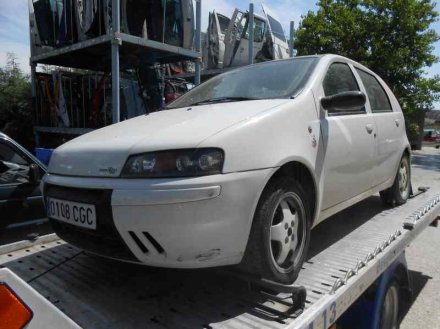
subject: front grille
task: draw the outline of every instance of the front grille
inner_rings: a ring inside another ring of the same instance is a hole
[[[96,230],[87,229],[53,219],[50,220],[54,230],[60,238],[84,250],[105,256],[124,260],[135,261],[139,261],[129,249],[118,232],[114,224],[111,207],[111,200],[112,190],[106,189],[88,189],[65,187],[50,184],[46,184],[44,188],[44,195],[63,200],[93,204],[96,209],[96,213],[97,223]]]

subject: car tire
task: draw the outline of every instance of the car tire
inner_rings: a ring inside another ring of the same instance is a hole
[[[392,280],[388,286],[383,298],[381,308],[381,312],[379,320],[379,329],[400,329],[400,321],[399,317],[400,309],[400,285],[396,280]]]
[[[286,284],[292,284],[296,279],[304,261],[308,250],[310,239],[310,229],[311,217],[305,192],[299,183],[291,177],[282,176],[274,179],[266,188],[261,196],[255,213],[245,254],[240,268],[253,275],[257,275],[262,278]]]
[[[385,190],[380,192],[381,199],[385,204],[394,206],[404,204],[408,199],[410,195],[411,187],[411,172],[409,158],[406,154],[401,158],[397,171],[393,185],[389,188]]]

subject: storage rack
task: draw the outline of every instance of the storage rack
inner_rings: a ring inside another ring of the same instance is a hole
[[[120,64],[121,60],[135,65],[140,55],[149,55],[157,62],[163,64],[187,60],[195,61],[195,84],[200,84],[201,60],[201,0],[194,0],[196,6],[195,15],[195,21],[196,25],[194,50],[183,48],[144,38],[127,34],[121,33],[120,0],[112,0],[112,28],[110,32],[92,39],[77,42],[77,43],[37,54],[32,53],[34,48],[31,43],[31,56],[30,60],[32,89],[32,98],[36,99],[36,69],[38,64],[42,64],[97,71],[111,71],[112,82],[112,124],[120,121]],[[78,135],[92,131],[87,128],[49,127],[35,126],[34,131],[38,146],[40,133],[57,133]],[[30,23],[30,33],[32,33],[32,27],[36,24]]]

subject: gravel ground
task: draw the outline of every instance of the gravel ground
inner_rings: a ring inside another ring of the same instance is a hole
[[[440,228],[429,227],[421,234],[407,250],[406,254],[409,268],[413,281],[414,297],[414,301],[408,310],[405,310],[405,314],[401,325],[401,329],[412,329],[416,328],[431,329],[440,329],[440,260],[439,256],[440,250]],[[432,147],[426,147],[421,151],[414,151],[412,161],[412,176],[413,186],[440,186],[440,149],[436,149]]]

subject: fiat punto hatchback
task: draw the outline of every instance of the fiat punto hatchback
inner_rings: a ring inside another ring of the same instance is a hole
[[[397,100],[385,83],[369,69],[349,59],[334,55],[300,57],[247,66],[220,75],[195,88],[174,102],[165,110],[129,120],[98,130],[73,140],[55,150],[43,186],[48,215],[57,234],[68,242],[93,253],[107,257],[161,267],[194,268],[239,264],[242,269],[266,278],[287,283],[295,280],[306,256],[312,228],[328,217],[378,192],[387,204],[403,204],[410,194],[410,152],[403,115]]]

